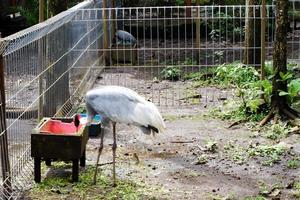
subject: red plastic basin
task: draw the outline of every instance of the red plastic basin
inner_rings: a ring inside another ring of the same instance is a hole
[[[40,128],[40,132],[43,133],[53,134],[60,135],[73,135],[77,133],[77,130],[75,124],[74,126],[74,122],[68,123],[63,122],[58,120],[49,120]],[[80,124],[78,128],[79,131],[82,125]]]

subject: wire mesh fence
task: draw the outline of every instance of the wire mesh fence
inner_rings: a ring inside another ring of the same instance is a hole
[[[106,9],[109,14],[107,22],[115,24],[117,30],[124,30],[132,34],[136,39],[136,43],[130,41],[123,36],[118,35],[110,37],[110,47],[105,49],[92,49],[92,51],[107,52],[108,67],[104,69],[99,84],[116,84],[131,87],[156,104],[162,106],[182,106],[194,104],[214,104],[220,99],[225,99],[232,94],[232,90],[222,90],[212,87],[193,87],[194,82],[188,80],[188,76],[197,73],[201,75],[203,79],[207,79],[214,75],[216,67],[225,63],[239,62],[258,67],[260,66],[260,38],[261,6],[249,6],[240,5],[236,6],[204,6],[182,7],[162,7],[110,8]],[[272,42],[274,38],[274,6],[270,5],[266,8],[267,14],[266,19],[267,23],[266,34],[267,48],[266,46],[267,59],[272,60]],[[100,9],[85,9],[80,12],[91,12],[77,21],[95,21],[92,14]],[[252,33],[248,38],[246,28]],[[112,14],[117,15],[115,19]]]
[[[193,74],[204,80],[214,76],[216,67],[228,63],[236,62],[245,63],[256,67],[260,67],[260,40],[261,6],[215,6],[116,8],[99,9],[101,3],[94,5],[92,1],[87,1],[43,23],[9,37],[0,43],[0,49],[4,50],[3,57],[4,62],[6,125],[1,128],[1,134],[8,136],[8,150],[10,173],[7,177],[2,184],[2,195],[9,197],[17,197],[21,191],[30,186],[33,168],[30,156],[30,136],[32,128],[36,126],[39,119],[44,116],[71,116],[82,101],[82,97],[87,89],[91,88],[95,82],[99,85],[122,85],[133,89],[157,105],[178,108],[191,105],[215,105],[235,95],[232,89],[222,89],[210,86],[197,85],[192,79]],[[272,42],[274,38],[275,15],[273,4],[266,7],[266,60],[272,60]],[[299,63],[299,33],[297,20],[291,15],[291,28],[289,36],[290,62]],[[124,30],[130,33],[136,38],[136,42],[116,36],[116,30]],[[6,190],[10,185],[12,185],[13,191]],[[107,31],[102,30],[106,25]],[[1,162],[5,161],[2,156]]]
[[[1,43],[3,51],[3,57],[5,90],[6,128],[1,130],[1,136],[6,135],[8,143],[8,156],[10,169],[7,168],[9,175],[1,173],[3,179],[1,192],[1,196],[6,199],[17,198],[21,191],[31,186],[32,180],[33,165],[31,161],[30,150],[30,135],[33,129],[37,124],[41,117],[64,116],[71,116],[76,110],[78,106],[82,101],[82,96],[91,86],[100,70],[101,59],[101,55],[88,49],[102,48],[102,21],[96,21],[92,22],[84,21],[73,21],[74,18],[78,18],[85,13],[78,9],[95,7],[94,1],[87,1],[76,6],[69,10],[64,12],[45,22],[3,39]],[[98,12],[96,18],[101,18],[101,12]],[[8,162],[2,156],[1,162]],[[97,7],[102,5],[98,2]],[[94,65],[93,69],[89,67]]]

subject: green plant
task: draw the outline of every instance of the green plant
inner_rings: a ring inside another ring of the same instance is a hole
[[[207,155],[203,154],[199,156],[198,156],[195,162],[194,163],[195,165],[199,165],[206,164],[208,161]]]
[[[245,85],[253,82],[257,82],[259,79],[259,73],[252,67],[246,66],[240,63],[232,63],[230,64],[224,64],[219,66],[216,70],[216,75],[214,79],[215,82],[228,87],[228,86],[232,86],[237,87],[237,86],[241,87]]]
[[[86,106],[85,105],[81,105],[77,108],[76,113],[86,113]]]
[[[266,198],[262,196],[258,196],[254,197],[245,197],[244,200],[266,200]]]
[[[228,144],[224,145],[224,152],[228,154],[229,158],[234,162],[238,164],[242,164],[246,161],[248,157],[246,149],[233,143],[232,141],[229,141]]]
[[[212,140],[207,140],[206,143],[205,147],[207,151],[214,153],[216,152],[218,148],[217,143],[216,141]]]
[[[267,103],[270,103],[270,97],[272,93],[272,89],[273,87],[270,81],[266,79],[264,81],[263,79],[260,83],[263,89],[263,92],[265,96],[265,98],[264,98]]]
[[[187,58],[182,62],[179,63],[182,65],[189,66],[193,66],[197,65],[197,60],[192,58]]]
[[[191,72],[193,73],[188,73],[184,75],[184,79],[187,80],[189,80],[198,81],[202,79],[203,73],[201,72]]]
[[[166,68],[161,71],[161,75],[162,79],[170,80],[172,81],[176,81],[180,79],[182,72],[182,70],[177,66],[167,66]]]
[[[295,169],[299,168],[300,164],[300,158],[296,158],[294,159],[288,160],[287,165],[287,167],[291,169]]]
[[[266,159],[261,163],[266,166],[271,166],[280,161],[280,156],[284,155],[284,152],[285,154],[287,150],[284,146],[278,145],[261,145],[259,146],[254,146],[256,147],[250,146],[250,147],[248,151],[249,155],[249,157],[257,157],[255,156],[261,157]]]
[[[297,100],[299,99],[300,95],[300,78],[292,80],[288,83],[288,89],[287,93],[286,91],[282,91],[278,94],[281,96],[286,96],[290,104],[291,104]],[[289,79],[291,75],[290,73],[290,75],[286,77],[284,75],[284,78],[288,78]]]
[[[296,196],[299,200],[300,198],[300,182],[299,180],[296,184],[295,182],[295,186],[294,186],[297,191]]]
[[[286,137],[287,136],[289,132],[289,127],[288,129],[287,123],[283,123],[279,122],[279,123],[274,124],[267,130],[265,136],[266,134],[266,137],[274,140],[279,139],[283,137]]]
[[[218,51],[215,51],[214,54],[215,62],[217,63],[221,63],[222,60],[224,56],[224,51],[220,51],[222,50]]]

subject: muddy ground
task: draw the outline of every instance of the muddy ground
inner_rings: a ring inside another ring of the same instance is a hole
[[[289,169],[288,161],[300,155],[300,135],[292,134],[283,139],[275,141],[264,137],[259,133],[250,131],[244,123],[233,128],[227,128],[232,122],[221,121],[207,116],[208,110],[213,106],[221,105],[222,101],[218,98],[214,99],[213,105],[209,97],[204,101],[200,101],[198,105],[170,106],[159,106],[167,127],[165,133],[151,137],[142,135],[137,128],[117,123],[117,141],[118,145],[117,156],[117,179],[126,179],[143,182],[147,185],[158,189],[154,196],[159,199],[243,199],[250,196],[263,195],[269,199],[297,199],[293,186],[299,178],[300,169]],[[280,156],[280,160],[271,166],[265,166],[264,162],[269,157],[247,157],[244,153],[250,148],[275,144],[282,145],[288,151]],[[106,79],[130,80],[133,86],[137,84],[150,86],[139,92],[147,94],[147,90],[152,91],[153,83],[151,79],[141,81],[137,73],[123,73],[115,72],[110,74],[108,70],[96,83],[95,87],[107,83]],[[99,143],[99,138],[91,138],[88,143],[87,150],[87,164],[95,164]],[[106,163],[112,161],[112,134],[106,130],[105,137],[105,145],[101,159],[101,163]],[[108,164],[101,167],[104,173],[111,174],[112,166]],[[167,93],[170,87],[162,87],[162,93]],[[184,87],[187,82],[179,82],[172,85],[178,84]],[[171,84],[165,82],[161,82],[157,84]],[[138,155],[139,163],[134,155]],[[204,102],[211,102],[209,106]]]

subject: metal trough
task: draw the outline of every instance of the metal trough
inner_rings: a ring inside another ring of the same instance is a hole
[[[78,182],[79,164],[80,159],[80,166],[85,167],[85,154],[86,144],[88,140],[88,133],[87,128],[84,124],[80,124],[77,131],[75,126],[73,122],[73,118],[44,118],[33,131],[31,135],[31,155],[34,159],[34,178],[35,182],[41,182],[41,162],[42,160],[46,161],[46,165],[50,165],[53,160],[69,161],[73,161],[72,170],[72,182]]]

